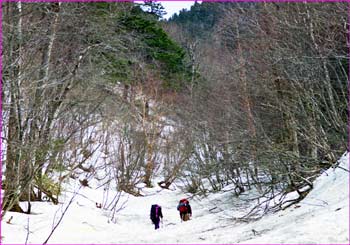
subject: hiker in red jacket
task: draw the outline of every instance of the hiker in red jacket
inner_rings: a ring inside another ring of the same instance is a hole
[[[188,200],[186,199],[181,199],[178,204],[177,209],[180,213],[180,217],[182,221],[186,221],[189,220],[192,215],[192,212],[191,207]]]

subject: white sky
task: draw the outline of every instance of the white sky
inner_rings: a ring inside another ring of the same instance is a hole
[[[159,1],[165,9],[165,11],[168,13],[163,17],[166,19],[170,18],[174,13],[178,13],[181,10],[185,8],[186,9],[190,9],[190,8],[194,3],[194,1]]]
[[[182,1],[170,0],[168,1],[156,1],[160,3],[161,3],[167,13],[164,17],[165,19],[169,19],[174,13],[178,13],[181,10],[185,8],[186,9],[190,9],[191,6],[195,4],[193,3],[196,1]],[[135,3],[143,3],[143,1],[135,1]],[[201,3],[201,1],[197,1],[200,3]]]

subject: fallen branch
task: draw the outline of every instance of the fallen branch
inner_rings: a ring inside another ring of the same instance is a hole
[[[350,173],[350,171],[349,170],[338,165],[336,168],[339,168],[345,171]]]
[[[59,225],[63,219],[63,218],[68,210],[74,199],[78,193],[79,189],[80,191],[81,186],[80,186],[77,192],[75,192],[73,196],[70,200],[63,212],[60,218],[57,223],[57,224],[54,225],[52,230],[47,238],[43,243],[44,244],[42,245],[47,244],[47,243]]]
[[[29,236],[30,232],[29,227],[29,215],[27,219],[27,224],[26,229],[27,231],[25,243],[24,242],[25,245],[28,244]]]
[[[292,205],[298,203],[305,198],[308,193],[313,189],[311,188],[310,188],[306,190],[301,192],[301,191],[298,190],[299,197],[295,199],[291,200],[288,200],[283,203],[282,204],[281,206],[285,204],[286,203],[290,202],[290,203],[282,208],[280,209],[284,210],[291,206]]]

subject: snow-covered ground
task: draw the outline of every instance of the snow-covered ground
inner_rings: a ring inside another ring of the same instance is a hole
[[[234,244],[238,243],[261,244],[349,244],[349,173],[340,168],[331,168],[320,176],[314,183],[314,188],[303,201],[283,211],[268,215],[257,221],[247,223],[235,221],[234,217],[239,217],[247,211],[247,206],[230,192],[212,194],[203,199],[192,198],[181,192],[179,187],[172,190],[164,190],[158,187],[143,190],[144,197],[123,196],[118,205],[120,206],[127,200],[125,207],[120,210],[112,221],[109,213],[96,207],[96,202],[101,204],[106,197],[102,188],[96,189],[87,187],[81,188],[70,206],[61,223],[48,242],[50,244],[83,244],[154,243],[196,243],[212,244],[217,243]],[[71,199],[72,193],[67,192],[62,204],[58,205],[43,202],[33,203],[32,208],[34,214],[28,215],[8,212],[3,219],[1,225],[2,244],[23,244],[27,241],[33,244],[42,244],[50,234],[54,223],[61,217],[61,213]],[[181,222],[176,207],[180,198],[189,197],[193,212],[192,220],[185,222]],[[159,203],[163,208],[164,219],[160,229],[156,231],[149,218],[151,204]],[[340,166],[349,170],[349,153],[340,158]],[[5,223],[13,216],[10,224]],[[78,187],[70,186],[72,190]]]

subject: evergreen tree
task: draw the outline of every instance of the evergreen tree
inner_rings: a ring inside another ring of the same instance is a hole
[[[194,5],[188,10],[184,9],[179,12],[179,14],[175,14],[169,19],[169,23],[175,23],[182,27],[185,32],[192,38],[198,37],[203,39],[209,36],[213,31],[214,26],[219,20],[222,14],[222,10],[226,5],[231,3],[215,3],[207,2],[199,3],[196,1]]]
[[[167,14],[167,13],[164,8],[161,4],[151,0],[152,1],[145,1],[144,4],[141,5],[143,10],[149,14],[155,17],[155,19],[159,20],[162,19],[163,16]]]

